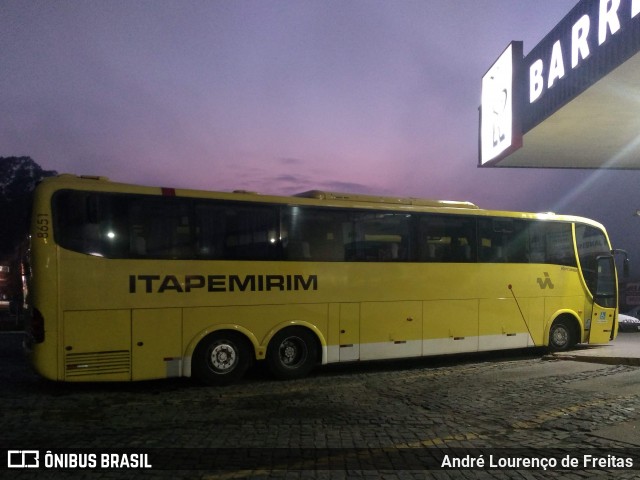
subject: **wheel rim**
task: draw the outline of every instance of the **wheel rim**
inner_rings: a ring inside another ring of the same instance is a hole
[[[306,344],[300,337],[292,336],[284,339],[281,343],[279,349],[279,357],[282,365],[289,368],[296,368],[305,363],[308,353]]]
[[[210,351],[208,364],[211,370],[216,373],[222,374],[231,372],[237,366],[238,354],[234,345],[229,342],[223,342],[213,346]]]
[[[554,345],[558,347],[563,347],[568,344],[569,335],[567,329],[560,327],[558,327],[553,330],[552,338]]]

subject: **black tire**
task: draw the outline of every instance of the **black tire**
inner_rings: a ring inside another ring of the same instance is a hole
[[[247,340],[237,332],[231,331],[227,332],[217,332],[209,335],[200,341],[194,352],[192,360],[192,375],[203,384],[220,386],[228,385],[237,381],[242,377],[250,365],[252,359],[250,346]]]
[[[316,365],[318,356],[318,344],[314,335],[307,329],[300,327],[289,327],[277,333],[273,338],[269,344],[267,352],[267,361],[271,372],[277,379],[286,380],[300,378],[306,376],[313,368]]]
[[[559,352],[569,350],[576,342],[573,329],[570,323],[565,320],[560,319],[555,321],[551,327],[549,334],[549,349],[553,352]]]

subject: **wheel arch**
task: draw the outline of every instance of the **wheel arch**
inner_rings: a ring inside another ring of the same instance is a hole
[[[270,343],[274,336],[284,329],[292,327],[301,327],[310,331],[317,342],[319,358],[316,359],[317,362],[323,365],[327,363],[327,343],[325,338],[321,331],[314,325],[305,321],[290,320],[279,324],[272,328],[265,336],[263,340],[261,350],[263,350],[264,354],[261,358],[265,358]]]
[[[554,323],[560,320],[565,320],[573,328],[574,338],[578,344],[582,342],[584,329],[582,320],[580,318],[574,311],[565,309],[555,312],[550,318],[546,325],[543,340],[543,345],[549,347],[550,333],[551,329]]]
[[[219,324],[221,325],[210,326],[198,332],[191,340],[184,351],[182,375],[188,377],[192,377],[192,360],[194,352],[200,342],[211,334],[227,331],[238,333],[244,337],[253,350],[253,354],[254,360],[264,358],[264,351],[261,358],[259,354],[260,350],[260,345],[254,334],[249,330],[239,325],[233,324]]]

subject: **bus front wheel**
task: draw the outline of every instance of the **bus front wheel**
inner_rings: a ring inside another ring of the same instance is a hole
[[[574,343],[573,334],[573,330],[570,324],[565,320],[559,319],[554,322],[549,333],[549,349],[554,352],[567,351]]]
[[[299,327],[289,327],[277,333],[271,341],[268,348],[267,355],[267,360],[271,373],[277,378],[283,380],[294,379],[303,377],[309,373],[315,365],[318,357],[318,345],[314,336],[309,330]]]
[[[203,383],[209,385],[228,385],[240,379],[245,373],[251,362],[251,353],[247,342],[239,333],[231,332],[217,332],[209,335],[200,341],[194,352],[192,364],[192,372],[194,377]]]

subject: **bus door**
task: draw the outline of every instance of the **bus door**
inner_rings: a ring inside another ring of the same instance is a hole
[[[616,270],[613,256],[609,255],[597,256],[596,263],[597,272],[593,306],[590,318],[590,325],[586,325],[590,330],[588,343],[592,344],[597,343],[606,343],[610,341],[614,325],[616,309],[618,302],[616,291]]]

